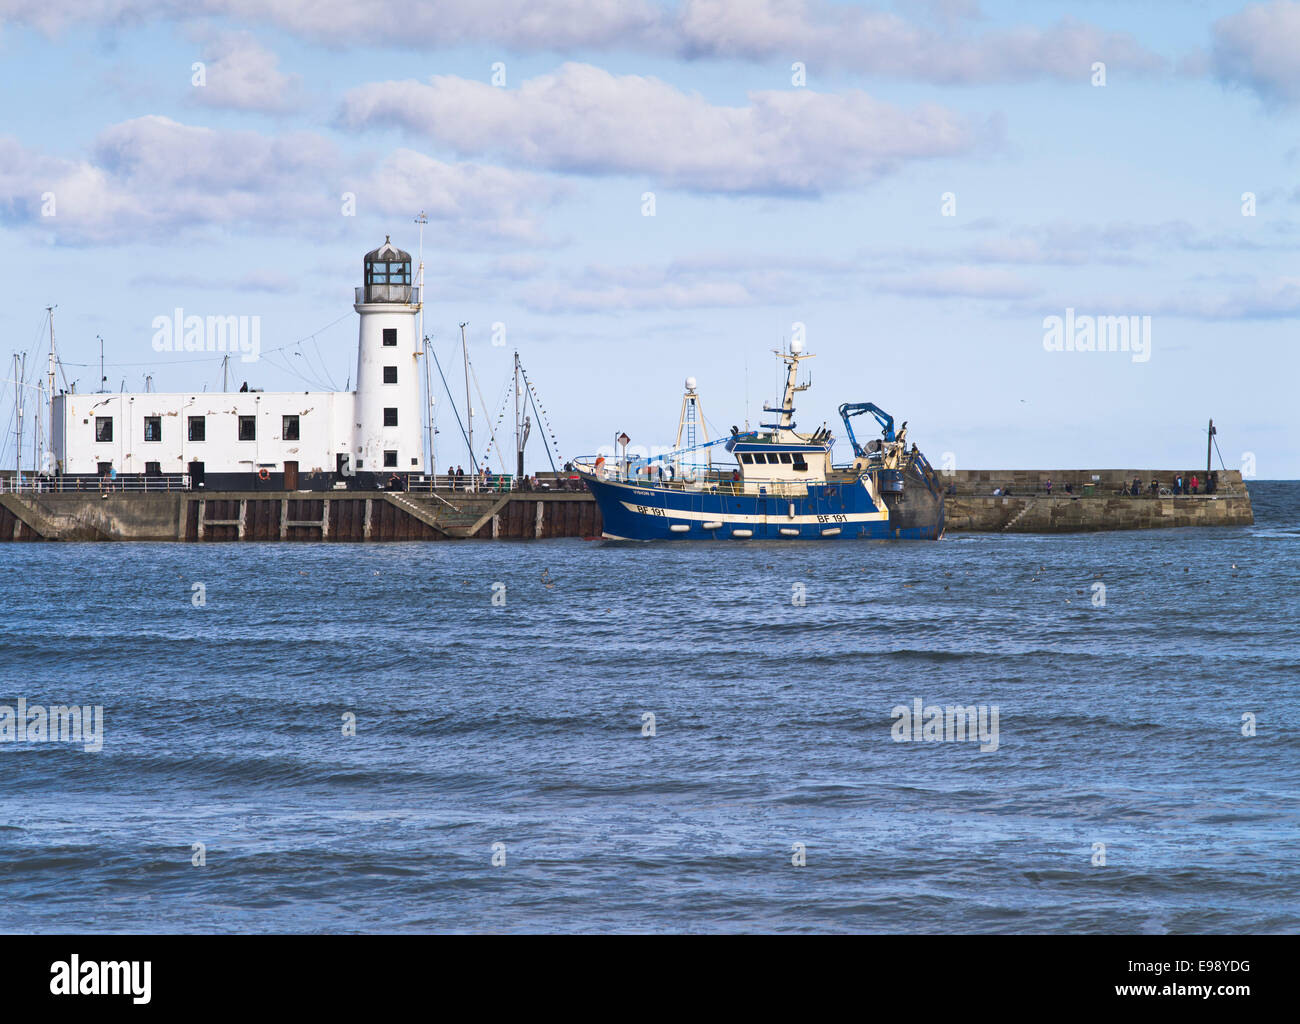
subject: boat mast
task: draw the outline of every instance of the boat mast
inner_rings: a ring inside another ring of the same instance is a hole
[[[25,370],[25,355],[20,365],[20,356],[15,352],[14,359],[14,372],[16,421],[16,466],[15,483],[21,483],[22,443],[23,431],[22,380]]]
[[[778,424],[780,430],[792,430],[794,407],[793,402],[795,393],[806,390],[810,384],[797,385],[798,363],[804,359],[813,358],[813,354],[802,354],[802,345],[797,339],[790,343],[790,349],[788,353],[776,350],[776,354],[787,363],[787,375]]]
[[[524,474],[524,459],[522,437],[522,430],[520,414],[520,393],[519,388],[520,366],[518,353],[515,349],[514,356],[514,385],[515,407],[515,432],[517,459],[516,472],[516,478],[521,479]]]
[[[461,322],[459,326],[461,331],[464,362],[465,383],[467,410],[467,443],[469,450],[469,456],[473,469],[477,472],[477,467],[473,457],[472,398],[470,388],[468,353],[465,335],[466,322]]]
[[[56,306],[52,305],[46,308],[49,317],[50,343],[48,370],[48,421],[49,429],[48,440],[51,452],[51,463],[53,463],[54,417],[55,371],[56,361],[55,338],[53,312]]]

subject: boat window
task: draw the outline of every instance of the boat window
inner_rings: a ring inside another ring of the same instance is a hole
[[[779,458],[777,454],[769,452],[767,455],[767,462],[770,464],[779,464]]]
[[[751,464],[752,460],[751,456],[747,453],[743,453],[738,456],[742,464]]]
[[[794,458],[793,469],[796,471],[807,471],[807,464],[802,453],[795,453]]]
[[[783,464],[790,464],[792,460],[791,453],[780,453],[780,462]]]

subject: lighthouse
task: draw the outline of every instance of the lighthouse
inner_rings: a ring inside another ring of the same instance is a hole
[[[417,327],[422,298],[419,287],[412,284],[411,255],[393,245],[387,236],[384,244],[364,256],[362,286],[356,289],[354,308],[360,314],[354,424],[352,472],[366,475],[425,473],[422,435],[420,386],[417,365],[419,342]]]

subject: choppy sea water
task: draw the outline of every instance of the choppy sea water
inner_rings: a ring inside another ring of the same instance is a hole
[[[1300,624],[1300,483],[1254,483],[1255,527],[1056,536],[952,535],[937,543],[749,543],[618,545],[579,541],[398,544],[0,544],[0,703],[103,705],[103,750],[68,743],[0,742],[0,931],[444,931],[1291,932],[1300,930]],[[894,741],[892,708],[922,704],[998,706],[999,743]],[[1256,715],[1256,736],[1242,736],[1244,714]]]

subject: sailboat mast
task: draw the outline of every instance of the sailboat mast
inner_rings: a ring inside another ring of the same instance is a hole
[[[20,356],[15,353],[14,360],[15,403],[17,427],[16,432],[16,468],[15,483],[21,483],[22,445],[23,433],[22,379],[24,375],[25,363],[25,355],[20,369]]]
[[[468,354],[465,332],[467,321],[459,324],[461,330],[464,365],[467,417],[467,442],[469,450],[469,456],[473,469],[477,469],[473,453],[473,426],[472,421],[473,413],[469,371]]]
[[[522,478],[524,474],[524,458],[522,436],[520,393],[519,389],[520,385],[520,365],[517,349],[514,354],[514,382],[515,404],[515,426],[517,461],[516,473],[518,478]]]
[[[55,434],[54,411],[55,378],[56,356],[53,311],[56,306],[46,307],[49,318],[50,340],[50,345],[48,367],[48,442],[51,454],[51,470],[53,467],[54,458],[53,447]]]

